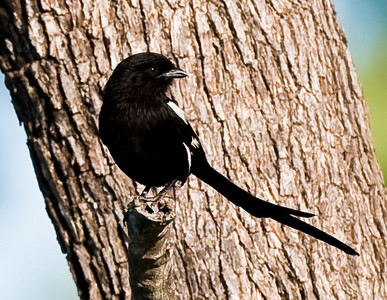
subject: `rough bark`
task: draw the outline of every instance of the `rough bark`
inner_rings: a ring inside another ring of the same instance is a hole
[[[330,1],[227,0],[221,1],[186,0],[180,1],[139,0],[129,1],[3,0],[0,5],[0,43],[1,65],[17,113],[28,135],[28,144],[49,215],[55,227],[60,245],[67,258],[82,299],[103,299],[130,298],[128,263],[123,234],[123,211],[136,187],[116,166],[97,136],[97,118],[101,102],[101,91],[113,68],[129,54],[149,50],[166,54],[190,74],[189,79],[178,81],[172,93],[185,111],[198,134],[213,166],[253,194],[270,201],[318,214],[310,222],[355,247],[362,256],[353,258],[333,248],[272,221],[255,219],[236,208],[207,186],[192,177],[178,193],[173,234],[175,260],[172,274],[174,299],[301,299],[386,299],[386,192],[381,171],[376,159],[368,118],[368,112],[344,36]]]

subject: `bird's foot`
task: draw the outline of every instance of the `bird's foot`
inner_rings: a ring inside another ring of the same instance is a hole
[[[164,186],[162,190],[158,192],[155,196],[146,196],[151,188],[147,186],[142,192],[139,197],[144,201],[147,202],[156,202],[162,198],[172,187],[176,184],[177,180],[173,180]]]

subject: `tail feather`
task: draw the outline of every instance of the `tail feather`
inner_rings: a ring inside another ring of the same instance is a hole
[[[283,215],[281,216],[272,216],[271,218],[283,224],[293,228],[301,231],[312,236],[333,246],[351,255],[360,255],[355,250],[334,237],[309,224],[302,221],[290,215]]]
[[[359,255],[355,250],[332,236],[296,218],[294,216],[309,218],[315,216],[314,214],[288,208],[274,204],[268,202],[255,197],[234,184],[225,177],[219,173],[208,164],[201,164],[199,168],[193,168],[192,173],[200,179],[210,185],[230,201],[234,204],[241,207],[255,217],[269,217],[283,224],[303,232],[342,250],[348,254],[353,255]]]

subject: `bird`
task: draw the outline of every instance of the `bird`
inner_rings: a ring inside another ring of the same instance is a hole
[[[177,101],[169,96],[168,92],[174,80],[187,77],[187,73],[162,54],[150,52],[143,52],[129,56],[118,64],[103,89],[103,101],[99,116],[99,136],[108,149],[117,166],[131,179],[145,186],[144,190],[141,194],[145,199],[149,189],[157,187],[163,187],[162,191],[155,197],[157,201],[165,192],[179,182],[183,185],[191,174],[195,176],[213,188],[235,205],[257,218],[270,218],[288,226],[303,232],[335,247],[350,255],[360,255],[354,249],[334,237],[299,219],[299,217],[312,218],[314,214],[289,208],[268,202],[256,197],[239,187],[210,166],[198,137],[189,123],[184,112],[178,105]]]

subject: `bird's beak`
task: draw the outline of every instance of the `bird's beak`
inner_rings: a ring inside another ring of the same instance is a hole
[[[158,76],[158,78],[168,78],[166,79],[175,78],[183,78],[189,75],[186,72],[179,68],[175,68],[171,70]]]

